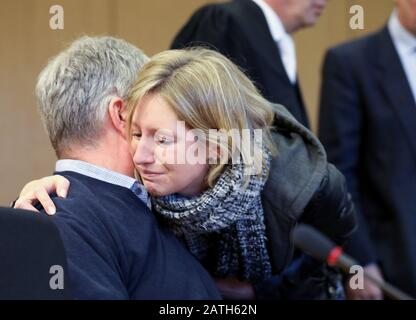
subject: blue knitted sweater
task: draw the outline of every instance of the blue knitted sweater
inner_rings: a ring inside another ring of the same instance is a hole
[[[59,172],[71,182],[68,198],[64,199],[52,197],[57,207],[57,212],[53,219],[59,230],[67,253],[69,284],[72,293],[76,299],[220,299],[219,294],[210,276],[182,245],[173,234],[159,225],[151,212],[129,189],[97,180],[74,172]]]

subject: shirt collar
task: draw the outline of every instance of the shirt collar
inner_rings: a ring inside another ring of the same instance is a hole
[[[398,17],[396,10],[394,10],[389,20],[388,24],[388,28],[394,42],[398,50],[405,54],[410,54],[415,52],[416,48],[416,37],[403,27]]]
[[[99,167],[83,161],[68,159],[60,160],[56,161],[55,171],[58,172],[69,171],[74,172],[108,183],[126,188],[131,190],[140,200],[146,204],[149,209],[151,209],[151,200],[146,190],[142,184],[137,180],[129,176],[124,175],[105,168]]]
[[[285,37],[291,37],[286,31],[282,22],[281,21],[280,17],[276,14],[270,6],[262,0],[251,0],[254,2],[259,6],[263,13],[265,17],[271,34],[275,42],[279,42],[281,40]]]
[[[136,181],[136,179],[110,170],[105,168],[99,167],[83,161],[68,159],[60,160],[56,161],[55,172],[71,171],[105,182],[123,187],[130,189]]]

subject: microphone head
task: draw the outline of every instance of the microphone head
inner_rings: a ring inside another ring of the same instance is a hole
[[[304,252],[318,260],[322,261],[326,261],[332,249],[334,249],[336,246],[332,241],[312,227],[304,224],[299,224],[295,229],[293,235],[293,239],[296,247],[300,249]]]

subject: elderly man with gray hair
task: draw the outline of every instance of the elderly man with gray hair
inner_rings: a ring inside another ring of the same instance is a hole
[[[129,140],[125,132],[125,97],[139,70],[148,59],[140,50],[125,41],[109,37],[83,37],[74,42],[65,50],[51,60],[39,76],[36,92],[41,116],[58,159],[55,171],[69,180],[72,188],[66,198],[53,197],[57,210],[53,218],[63,239],[68,259],[70,288],[75,298],[82,299],[220,299],[219,293],[209,275],[171,233],[159,226],[148,207],[147,192],[134,178],[134,168],[129,149]]]

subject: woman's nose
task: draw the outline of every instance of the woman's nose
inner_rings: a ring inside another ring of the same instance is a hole
[[[154,149],[151,145],[151,143],[147,143],[142,138],[141,140],[136,142],[133,160],[136,165],[150,164],[154,162]]]

